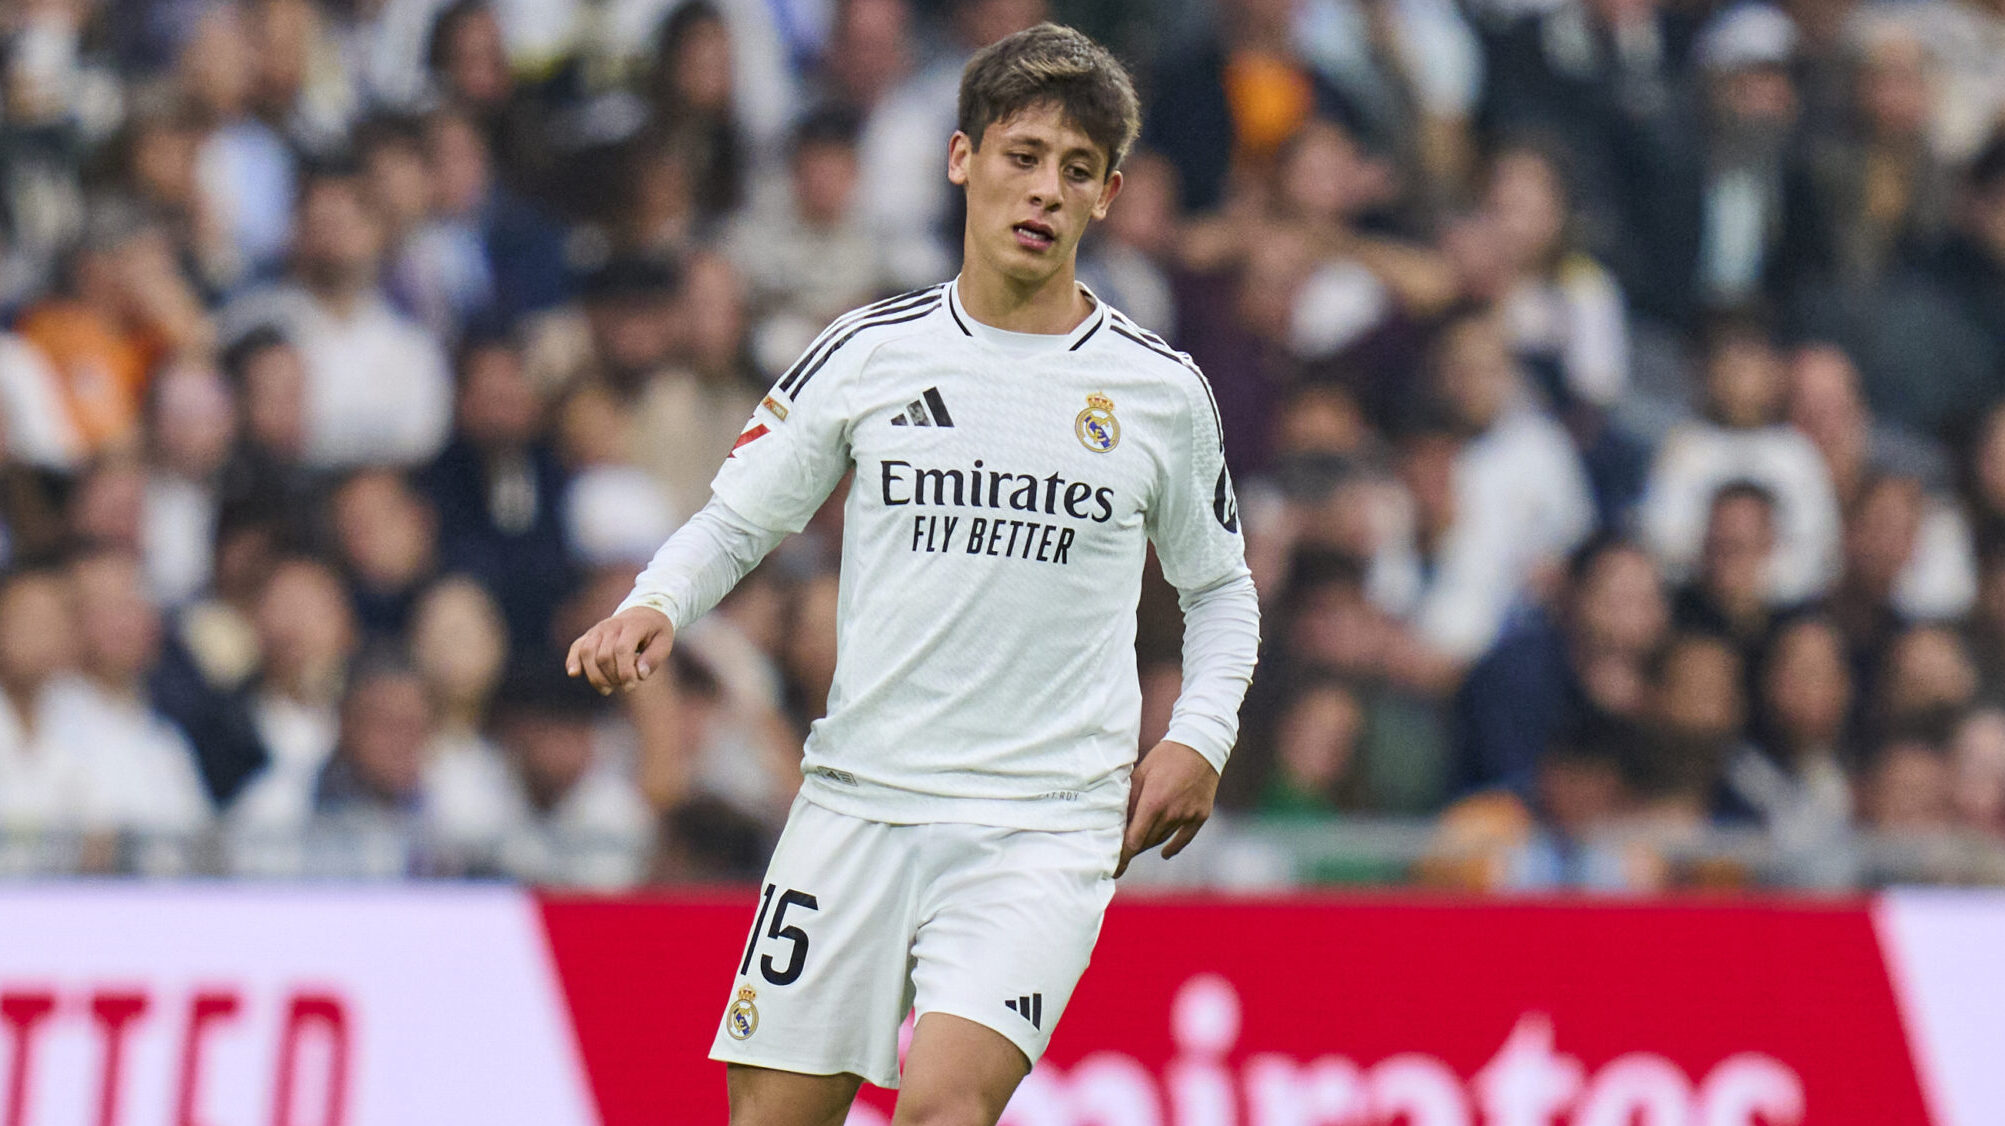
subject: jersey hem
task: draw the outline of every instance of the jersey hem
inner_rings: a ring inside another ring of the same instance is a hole
[[[867,784],[849,786],[810,772],[804,779],[799,796],[832,812],[859,819],[889,824],[962,823],[1021,830],[1058,832],[1121,828],[1125,825],[1126,785],[1106,784],[1078,795],[1077,800],[976,798],[916,793]]]

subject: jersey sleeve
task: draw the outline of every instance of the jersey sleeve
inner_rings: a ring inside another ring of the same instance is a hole
[[[1246,571],[1236,495],[1225,463],[1221,422],[1209,387],[1193,365],[1182,382],[1187,401],[1183,433],[1175,437],[1165,455],[1164,481],[1147,517],[1149,536],[1157,551],[1166,579],[1180,590],[1206,588]]]
[[[712,482],[712,495],[755,526],[789,533],[801,531],[851,466],[850,438],[852,421],[847,410],[852,384],[869,349],[857,344],[830,353],[811,384],[796,384],[791,395],[777,385],[756,408]]]

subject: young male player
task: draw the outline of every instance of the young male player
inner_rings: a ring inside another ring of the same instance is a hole
[[[803,784],[773,857],[712,1055],[726,1062],[735,1126],[828,1126],[842,1122],[861,1080],[898,1087],[898,1026],[917,1011],[895,1122],[991,1126],[1049,1038],[1087,962],[1116,878],[1134,854],[1166,842],[1165,857],[1180,851],[1207,818],[1257,651],[1257,599],[1246,568],[1215,402],[1196,366],[1074,281],[1078,240],[1120,192],[1119,163],[1138,132],[1137,98],[1119,62],[1081,33],[1047,23],[977,53],[964,72],[947,174],[967,195],[964,265],[957,279],[855,311],[833,323],[763,401],[713,483],[714,500],[662,547],[620,610],[574,643],[567,664],[604,691],[631,686],[661,669],[675,632],[712,606],[787,533],[801,529],[847,471],[836,673],[827,711],[806,741]],[[1151,542],[1185,610],[1183,685],[1166,738],[1135,763],[1140,696],[1133,649],[1140,574]]]

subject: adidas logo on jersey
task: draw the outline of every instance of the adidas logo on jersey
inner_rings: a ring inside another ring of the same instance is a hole
[[[1036,1028],[1041,1029],[1042,1007],[1042,993],[1034,993],[1029,995],[1004,1001],[1005,1006],[1026,1019]]]
[[[921,398],[908,404],[904,411],[891,420],[893,426],[932,426],[952,428],[954,423],[937,388],[927,388]]]

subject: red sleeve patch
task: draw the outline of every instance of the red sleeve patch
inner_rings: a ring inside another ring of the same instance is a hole
[[[742,432],[733,445],[730,456],[734,456],[737,449],[769,433],[768,427],[763,424],[757,424]]]

